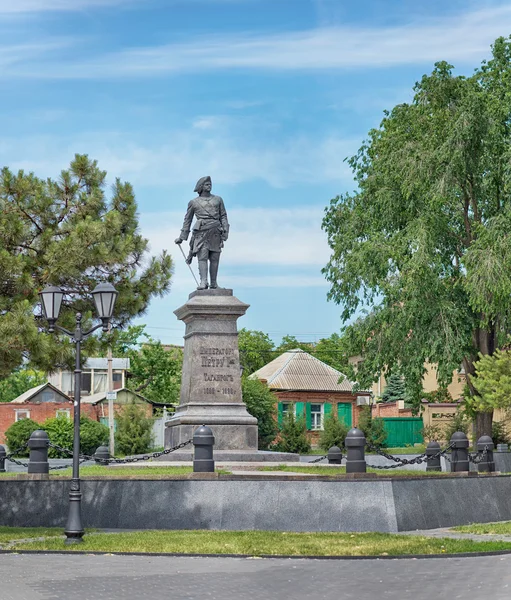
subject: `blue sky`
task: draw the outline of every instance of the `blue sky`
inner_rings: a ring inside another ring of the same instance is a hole
[[[222,255],[219,282],[252,306],[239,325],[268,332],[277,341],[288,333],[308,342],[340,330],[340,307],[325,301],[328,287],[320,272],[330,253],[320,226],[323,212],[332,197],[355,188],[344,158],[355,152],[370,129],[380,122],[383,110],[411,99],[413,84],[439,60],[451,61],[460,73],[470,73],[489,53],[490,45],[497,36],[511,34],[511,2],[486,0],[113,0],[0,0],[0,109],[3,117],[0,135],[0,164],[33,171],[40,176],[56,176],[77,151],[98,159],[111,178],[120,177],[135,185],[142,230],[150,240],[153,254],[167,248],[175,258],[176,268],[171,294],[153,302],[143,320],[149,333],[167,343],[180,343],[184,328],[173,314],[195,285],[173,242],[178,233],[197,178],[209,173],[213,180],[213,192],[223,196],[231,224],[231,236]]]

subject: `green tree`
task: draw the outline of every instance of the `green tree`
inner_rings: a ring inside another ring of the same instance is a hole
[[[124,326],[134,317],[144,313],[152,296],[165,294],[168,290],[173,266],[171,258],[165,252],[159,257],[148,257],[148,242],[139,233],[135,196],[131,185],[116,179],[109,198],[106,193],[106,172],[100,170],[96,162],[83,155],[76,155],[69,168],[63,171],[56,180],[39,178],[21,171],[13,173],[6,167],[0,171],[0,270],[2,274],[0,285],[0,376],[7,376],[21,365],[24,357],[29,358],[32,365],[46,372],[58,366],[65,365],[72,368],[72,344],[65,335],[40,333],[34,317],[39,291],[48,284],[60,286],[67,294],[60,323],[72,330],[76,311],[83,312],[86,325],[94,309],[90,292],[100,280],[111,282],[119,292],[114,317],[114,324]],[[97,339],[92,336],[84,345],[84,356],[95,347]]]
[[[279,440],[277,444],[272,449],[283,452],[298,453],[308,453],[311,449],[311,445],[307,435],[306,423],[304,417],[295,418],[294,412],[290,409],[286,414],[280,429]]]
[[[248,379],[244,377],[242,380],[242,397],[247,407],[248,412],[253,416],[258,419],[258,441],[259,449],[267,450],[275,438],[278,432],[277,417],[277,408],[278,400],[265,384],[256,379]]]
[[[103,347],[102,354],[105,355],[107,345],[110,341],[112,345],[112,354],[116,357],[130,359],[130,368],[126,384],[127,388],[139,393],[149,400],[159,403],[178,404],[179,400],[183,354],[182,348],[176,346],[166,347],[159,341],[145,333],[145,325],[130,326],[124,330],[113,331],[110,338],[106,338]]]
[[[335,413],[330,413],[324,420],[324,428],[320,435],[319,444],[320,448],[326,452],[333,446],[336,446],[340,448],[344,448],[345,439],[349,429],[343,421],[339,421]]]
[[[391,374],[388,379],[382,396],[382,402],[392,402],[400,400],[404,400],[406,395],[405,384],[403,378],[400,373],[396,372]]]
[[[10,402],[25,392],[32,388],[47,382],[47,379],[43,372],[23,367],[16,370],[4,379],[0,381],[0,402]]]
[[[275,345],[268,335],[260,331],[249,330],[242,328],[238,334],[238,339],[240,360],[240,364],[243,369],[243,376],[247,377],[273,360],[277,355],[275,352]]]
[[[330,337],[321,339],[314,347],[313,354],[318,359],[344,374],[347,374],[349,365],[348,363],[349,355],[343,337],[336,333],[333,333]]]
[[[314,353],[314,344],[310,342],[302,342],[298,341],[296,337],[291,335],[287,335],[282,338],[280,345],[276,349],[275,357],[283,353],[291,350],[300,349],[306,352],[310,353]]]
[[[151,448],[153,439],[152,432],[153,419],[146,416],[145,407],[133,402],[124,406],[116,413],[117,430],[115,436],[115,446],[118,453],[127,455],[143,453],[148,451]]]
[[[498,407],[507,410],[511,408],[511,350],[507,349],[503,350],[497,349],[492,356],[480,354],[479,360],[474,363],[474,366],[476,375],[472,380],[473,385],[477,392],[471,404],[479,411],[488,411]]]
[[[384,427],[384,421],[380,418],[373,418],[371,408],[370,406],[364,406],[361,411],[358,422],[358,428],[363,431],[368,443],[379,448],[384,447],[387,437],[387,433]]]
[[[400,366],[410,397],[420,397],[426,362],[438,365],[437,377],[441,386],[450,383],[452,372],[463,364],[471,396],[478,396],[472,381],[478,354],[491,355],[502,343],[511,325],[511,170],[509,166],[511,151],[511,39],[498,38],[492,49],[492,57],[470,77],[454,76],[452,67],[444,62],[437,63],[433,72],[416,84],[414,100],[386,112],[380,126],[369,132],[369,138],[351,160],[359,191],[332,199],[323,223],[333,255],[323,271],[331,286],[328,298],[343,305],[342,317],[346,323],[365,307],[371,310],[345,330],[353,354],[365,356],[356,376],[363,387],[375,380],[380,372]],[[477,436],[491,433],[492,412],[477,413]]]

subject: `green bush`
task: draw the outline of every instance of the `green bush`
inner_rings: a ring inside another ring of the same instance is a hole
[[[290,409],[286,414],[282,425],[280,429],[279,441],[272,449],[283,452],[298,453],[307,453],[311,451],[311,445],[307,435],[306,423],[303,417],[296,419],[293,412]]]
[[[146,452],[151,448],[153,439],[152,432],[153,419],[146,416],[145,407],[132,402],[116,413],[117,429],[115,439],[116,454],[122,454],[126,455],[137,454]]]
[[[243,378],[242,383],[242,396],[245,403],[250,414],[258,419],[258,441],[259,449],[267,450],[275,438],[278,432],[278,426],[276,420],[276,409],[278,400],[265,384],[256,379],[252,380],[247,378]]]
[[[460,431],[466,434],[468,434],[471,423],[470,419],[462,412],[458,410],[455,414],[454,418],[450,420],[444,429],[444,436],[446,441],[450,441],[451,438],[454,433]]]
[[[380,418],[373,418],[372,415],[370,406],[364,406],[360,414],[358,424],[358,428],[363,431],[368,443],[379,448],[385,447],[387,437],[387,433],[384,427],[384,421]]]
[[[73,449],[73,421],[65,416],[58,416],[53,418],[49,418],[39,427],[46,431],[50,440],[50,442],[64,448],[71,450]],[[57,450],[54,448],[50,448],[48,454],[49,458],[70,458],[70,454]]]
[[[496,448],[496,444],[508,444],[511,442],[511,438],[507,430],[505,422],[492,422],[492,440]]]
[[[80,446],[82,454],[93,455],[99,446],[108,445],[109,439],[109,430],[107,426],[99,422],[86,417],[81,417],[80,422]]]
[[[349,429],[343,421],[340,421],[335,413],[332,413],[324,418],[324,428],[320,435],[319,443],[319,447],[326,452],[333,446],[337,446],[340,448],[344,448],[345,439]]]
[[[30,437],[33,431],[44,428],[41,425],[30,419],[23,419],[14,423],[6,430],[5,434],[6,442],[10,452],[12,452],[27,444]],[[25,457],[29,455],[28,447],[16,456]]]

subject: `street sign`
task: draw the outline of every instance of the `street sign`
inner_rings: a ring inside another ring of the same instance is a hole
[[[109,401],[115,401],[117,398],[117,393],[116,391],[106,392],[106,399]]]

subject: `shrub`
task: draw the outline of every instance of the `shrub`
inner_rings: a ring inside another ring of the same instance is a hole
[[[14,423],[6,430],[5,434],[6,442],[10,452],[12,452],[27,444],[31,435],[35,430],[42,429],[41,425],[30,419],[23,419]],[[29,455],[29,451],[28,448],[19,453],[18,456],[25,457]]]
[[[247,378],[243,378],[242,383],[242,396],[245,403],[250,414],[258,419],[258,437],[259,449],[266,450],[275,438],[278,432],[278,426],[276,420],[276,408],[278,400],[265,384],[258,380],[252,380]]]
[[[492,440],[496,448],[496,444],[508,444],[511,442],[511,438],[507,430],[505,422],[492,422]]]
[[[428,425],[430,426],[425,426],[421,429],[421,433],[425,441],[427,442],[443,440],[444,436],[442,429],[439,425]]]
[[[64,416],[59,416],[47,419],[40,428],[44,429],[47,433],[51,443],[58,445],[58,446],[72,450],[73,446],[73,421]],[[62,452],[51,447],[48,454],[49,458],[69,458],[72,456],[66,452]]]
[[[115,441],[116,453],[128,455],[147,452],[151,447],[153,439],[152,432],[153,419],[146,416],[145,407],[133,402],[124,406],[122,410],[118,411],[116,416],[117,424],[117,429],[115,437]]]
[[[470,419],[462,412],[458,410],[454,416],[445,427],[444,432],[445,441],[449,441],[454,433],[460,431],[466,434],[468,434],[471,423]]]
[[[387,433],[384,427],[384,421],[380,418],[372,418],[371,407],[369,406],[364,406],[360,414],[358,424],[358,428],[363,431],[368,443],[379,448],[381,447],[385,447],[385,443],[387,438]]]
[[[335,413],[332,413],[326,417],[324,421],[324,428],[320,435],[319,443],[319,447],[326,452],[333,446],[337,446],[343,449],[346,436],[349,430],[344,421],[339,421]]]
[[[93,455],[99,446],[108,445],[109,439],[109,430],[107,426],[99,422],[86,417],[81,417],[80,422],[80,446],[82,454]]]
[[[280,431],[279,442],[275,445],[274,449],[282,452],[301,453],[308,453],[311,449],[311,445],[307,436],[306,423],[303,417],[296,419],[294,415],[293,411],[288,411],[285,417]]]

